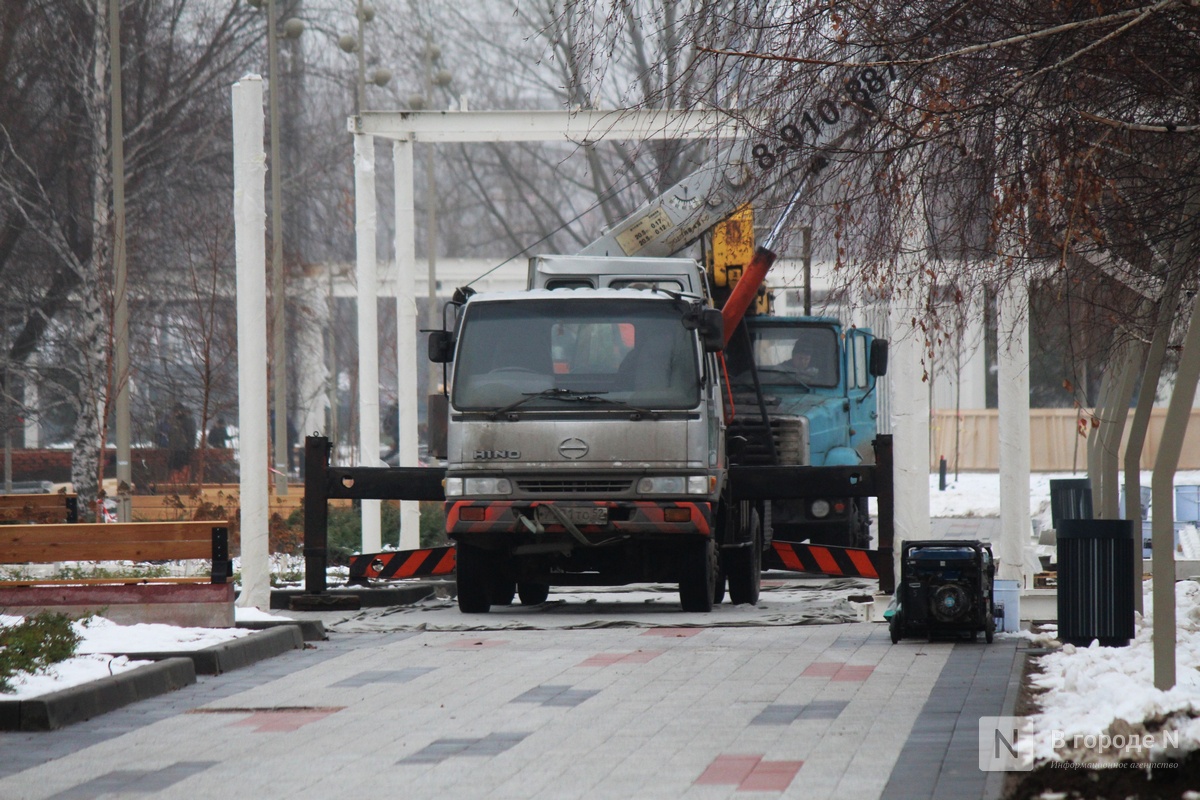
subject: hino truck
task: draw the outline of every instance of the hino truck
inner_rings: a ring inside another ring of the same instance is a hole
[[[697,263],[684,259],[613,260],[581,256],[567,265],[577,274],[606,275],[605,286],[581,286],[579,279],[540,271],[542,289],[468,297],[461,307],[456,330],[431,334],[430,355],[436,361],[452,361],[445,487],[447,533],[456,543],[459,608],[466,613],[485,612],[494,604],[543,602],[551,585],[615,585],[638,582],[677,582],[681,604],[688,611],[711,611],[719,573],[718,548],[737,539],[762,547],[761,519],[750,509],[734,509],[724,499],[728,491],[722,373],[717,355],[724,344],[721,316],[696,289],[704,284]],[[749,556],[728,572],[731,593],[739,603],[756,601],[759,582],[757,564]],[[565,258],[542,261],[543,266],[564,266]]]

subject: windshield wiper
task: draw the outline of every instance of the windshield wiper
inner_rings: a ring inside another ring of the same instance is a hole
[[[522,398],[503,407],[493,409],[491,413],[493,419],[505,414],[535,399],[546,398],[570,401],[582,396],[587,396],[587,393],[565,388],[559,388],[555,387],[537,392],[526,392]]]
[[[494,409],[491,413],[491,418],[495,419],[511,412],[523,405],[535,399],[554,399],[566,402],[594,402],[617,406],[628,409],[635,414],[653,416],[653,411],[632,406],[626,402],[601,397],[607,392],[586,392],[565,388],[552,388],[537,392],[524,393],[522,398],[501,408]]]

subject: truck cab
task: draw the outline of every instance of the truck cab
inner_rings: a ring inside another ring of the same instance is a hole
[[[722,394],[716,352],[722,344],[720,313],[679,290],[693,288],[684,281],[666,288],[644,277],[620,288],[591,288],[564,271],[548,276],[562,287],[472,296],[460,307],[456,331],[431,335],[430,358],[454,362],[450,384],[445,490],[447,533],[457,544],[459,607],[466,613],[486,612],[491,605],[511,603],[515,593],[527,605],[545,600],[550,585],[615,585],[645,581],[677,583],[684,610],[706,611],[712,608],[717,576],[715,529],[718,504],[726,483]]]
[[[737,464],[792,466],[851,466],[873,462],[872,442],[877,433],[876,406],[873,396],[876,377],[886,370],[886,342],[876,340],[867,329],[845,328],[836,318],[751,316],[744,319],[744,330],[735,333],[725,353],[734,413],[728,430]],[[811,497],[800,500],[772,500],[770,525],[775,539],[828,545],[867,547],[870,541],[869,512],[861,498]]]

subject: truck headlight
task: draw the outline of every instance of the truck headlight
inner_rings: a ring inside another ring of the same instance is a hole
[[[444,485],[444,493],[447,498],[469,495],[508,495],[512,493],[512,486],[510,480],[506,478],[481,478],[477,477],[459,478],[445,478]]]
[[[703,475],[695,476],[661,476],[645,477],[639,480],[637,487],[637,493],[647,495],[678,495],[682,494],[697,495],[708,494],[711,481],[709,476]]]
[[[464,495],[508,495],[512,493],[512,486],[510,480],[506,478],[469,477],[464,479]]]
[[[811,515],[815,518],[822,519],[829,515],[831,508],[830,504],[827,500],[820,499],[812,502],[810,506]]]

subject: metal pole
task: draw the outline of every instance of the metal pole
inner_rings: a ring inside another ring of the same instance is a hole
[[[802,252],[804,279],[804,316],[811,316],[812,310],[812,293],[811,258],[812,254],[811,249],[811,241],[812,229],[810,225],[803,227]]]
[[[363,0],[358,0],[356,13],[358,42],[357,49],[357,62],[356,105],[356,114],[365,109],[365,76],[364,5]]]
[[[437,214],[438,197],[435,171],[435,144],[431,142],[425,144],[425,168],[428,182],[426,198],[427,210],[427,277],[428,283],[427,298],[427,328],[433,330],[439,327],[440,321],[437,308],[436,258],[438,239]],[[433,67],[431,42],[427,36],[424,53],[425,70],[424,77],[424,91],[431,108],[433,89],[432,71]],[[427,394],[436,394],[440,371],[437,364],[429,361]]]
[[[109,15],[111,107],[111,152],[113,191],[114,348],[115,418],[117,496],[117,513],[119,522],[129,522],[131,518],[131,440],[130,421],[128,315],[125,232],[125,206],[123,138],[123,102],[121,73],[120,0],[109,0]]]
[[[276,0],[268,0],[268,16],[270,148],[270,164],[272,216],[271,232],[272,246],[272,362],[274,423],[273,428],[276,495],[286,495],[289,470],[287,431],[288,422],[286,353],[284,335],[286,310],[283,269],[279,115],[279,100],[281,77],[279,73],[278,56]]]

